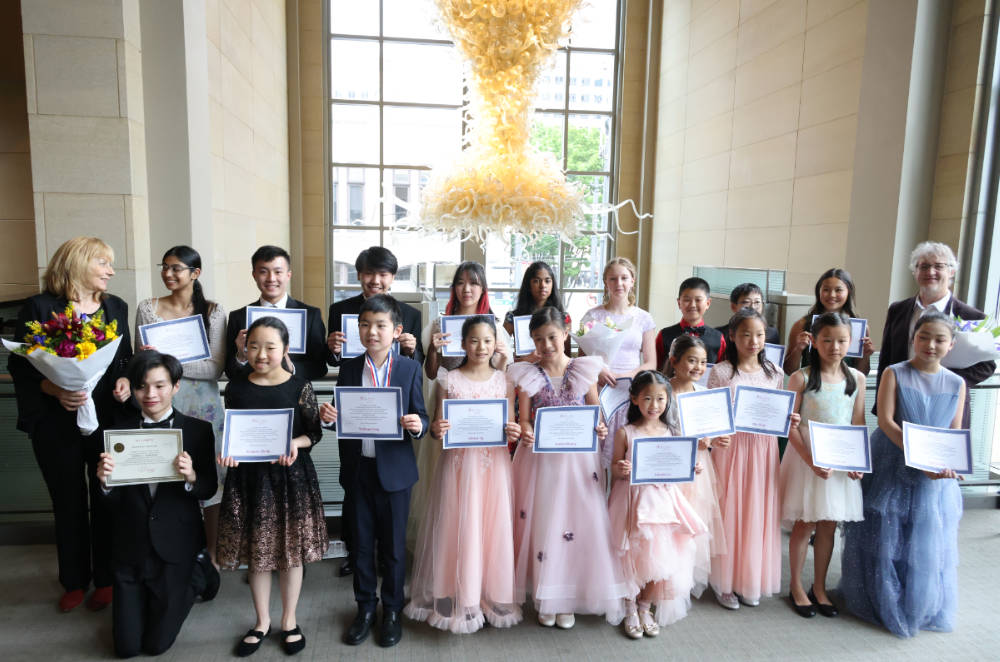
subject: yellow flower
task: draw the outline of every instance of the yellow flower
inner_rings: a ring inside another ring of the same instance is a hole
[[[81,338],[85,341],[93,341],[95,337],[94,329],[89,325],[84,325],[81,331]]]
[[[35,335],[40,335],[42,332],[42,328],[40,322],[36,321],[32,321],[27,323],[27,328],[30,334]]]
[[[96,351],[96,345],[92,342],[87,341],[78,343],[77,348],[77,360],[84,360]]]
[[[26,354],[30,354],[35,351],[41,349],[41,350],[45,350],[46,349],[43,345],[37,344],[36,344],[27,348],[25,351]]]

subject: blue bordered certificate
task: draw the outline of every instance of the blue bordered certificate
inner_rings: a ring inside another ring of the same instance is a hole
[[[225,409],[223,457],[230,457],[240,462],[267,462],[278,460],[281,455],[290,455],[294,409]]]
[[[196,315],[138,326],[142,344],[155,347],[158,352],[171,355],[178,359],[182,364],[194,361],[211,358],[211,353],[208,339],[202,315]]]
[[[361,342],[358,324],[359,315],[355,314],[345,314],[341,316],[341,331],[345,336],[341,351],[341,358],[354,358],[366,352],[365,348]]]
[[[560,406],[539,408],[536,412],[534,423],[534,439],[533,452],[538,453],[592,453],[597,451],[598,443],[596,428],[598,424],[600,407],[596,405],[583,405],[581,406]]]
[[[470,315],[448,315],[440,317],[440,329],[441,333],[449,334],[448,340],[448,344],[442,348],[442,356],[465,356],[465,350],[461,347],[462,335],[462,326],[464,322]]]
[[[337,410],[337,432],[339,438],[353,438],[387,440],[403,440],[402,413],[402,396],[400,387],[335,387],[335,406]]]
[[[908,467],[937,473],[950,468],[958,474],[969,475],[973,473],[971,451],[971,436],[969,430],[931,427],[904,422],[902,427],[903,431],[903,445],[905,462]]]
[[[630,390],[632,382],[632,378],[622,377],[624,378],[616,378],[616,382],[615,386],[611,386],[607,385],[601,388],[599,395],[599,400],[605,419],[608,420],[623,407],[627,406],[630,401]]]
[[[681,428],[684,436],[697,438],[712,437],[730,434],[735,431],[731,399],[731,393],[728,387],[717,388],[677,394],[677,399]]]
[[[843,471],[853,471],[871,474],[871,455],[868,426],[840,425],[827,424],[809,420],[808,425],[809,442],[814,466]]]
[[[784,345],[769,343],[765,343],[764,349],[766,358],[779,370],[783,370],[783,362],[786,349]]]
[[[795,393],[792,391],[737,385],[733,407],[734,426],[736,431],[786,437],[790,426],[790,416],[793,410]]]
[[[529,326],[531,315],[517,316],[513,318],[514,335],[515,347],[515,356],[524,356],[533,353],[535,349],[534,343],[530,335]]]
[[[701,377],[696,383],[701,386],[707,389],[708,387],[708,381],[712,370],[716,365],[712,363],[706,364],[705,370]]]
[[[257,306],[247,306],[247,313],[246,328],[250,327],[255,320],[261,317],[276,317],[284,323],[289,333],[289,354],[302,354],[306,353],[307,323],[307,309],[281,308]]]
[[[505,428],[508,414],[508,402],[506,398],[497,399],[443,399],[443,418],[449,422],[451,428],[444,434],[443,449],[482,447],[507,447]]]
[[[690,482],[694,480],[696,458],[698,446],[698,439],[694,437],[654,437],[633,439],[631,462],[631,473],[630,482],[634,485]]]
[[[867,333],[867,319],[855,318],[850,318],[851,332],[851,341],[848,350],[845,354],[846,357],[863,358],[863,340]],[[819,315],[813,315],[810,326],[815,322]]]

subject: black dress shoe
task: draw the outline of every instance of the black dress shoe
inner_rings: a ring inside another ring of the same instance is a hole
[[[383,617],[378,642],[381,647],[392,647],[401,641],[402,631],[400,612],[392,610],[383,610]]]
[[[832,604],[824,604],[819,602],[814,594],[813,587],[811,587],[808,593],[808,597],[812,603],[813,603],[820,614],[826,617],[831,618],[838,616],[839,612],[836,606]]]
[[[251,628],[238,643],[235,652],[236,656],[241,657],[246,657],[256,652],[259,648],[265,639],[270,633],[270,626],[267,631],[263,632]],[[251,643],[245,641],[246,637],[255,637],[258,641]]]
[[[344,643],[351,645],[359,645],[369,636],[372,626],[375,620],[375,614],[374,609],[367,611],[359,608],[357,615],[343,638]]]
[[[207,550],[204,550],[197,555],[192,581],[202,602],[210,601],[215,598],[220,588],[221,580],[220,574],[213,564]]]
[[[345,560],[340,566],[338,570],[338,576],[343,577],[352,575],[354,573],[354,569],[353,565],[349,560]]]
[[[284,652],[289,655],[293,655],[302,651],[305,647],[305,638],[298,626],[290,630],[282,630],[280,634],[283,646]],[[300,635],[300,638],[294,641],[288,641],[288,637]]]
[[[812,618],[817,614],[815,606],[811,603],[807,605],[798,605],[795,600],[792,594],[790,592],[789,599],[791,604],[795,612],[800,616],[804,618]]]

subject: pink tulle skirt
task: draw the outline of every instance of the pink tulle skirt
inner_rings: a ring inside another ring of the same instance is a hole
[[[718,482],[711,454],[706,448],[698,451],[697,458],[703,468],[702,473],[696,474],[693,482],[680,484],[679,488],[699,516],[708,528],[708,534],[695,538],[696,550],[694,568],[694,585],[691,592],[698,599],[709,584],[712,559],[725,553],[727,549],[724,527],[719,503]]]

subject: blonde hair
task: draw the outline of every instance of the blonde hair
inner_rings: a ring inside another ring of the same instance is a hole
[[[91,259],[104,257],[113,263],[114,257],[113,249],[101,239],[94,237],[76,237],[61,244],[48,263],[44,279],[45,290],[57,296],[76,301],[85,289],[84,284],[87,280]]]
[[[620,266],[625,268],[631,275],[633,279],[633,286],[629,291],[627,296],[629,305],[634,305],[636,300],[635,290],[636,276],[636,269],[633,263],[628,259],[624,257],[614,257],[606,265],[602,274],[602,282],[606,281],[607,275],[610,269],[615,266]],[[611,300],[605,283],[603,298],[603,304],[608,304]]]

